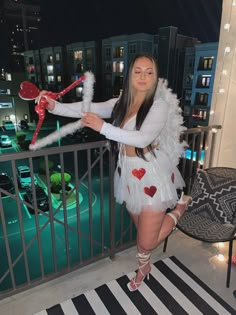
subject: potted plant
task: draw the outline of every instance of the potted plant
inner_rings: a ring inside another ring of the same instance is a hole
[[[55,197],[59,198],[61,198],[60,197],[62,193],[62,177],[61,173],[55,173],[50,176],[51,187],[51,191],[53,194],[60,195]],[[71,189],[71,185],[70,187],[69,183],[71,179],[71,175],[67,173],[64,173],[64,178],[66,194],[67,192],[68,194]]]

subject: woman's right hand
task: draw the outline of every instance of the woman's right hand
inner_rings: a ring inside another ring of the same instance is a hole
[[[46,98],[47,102],[48,102],[47,109],[51,111],[54,110],[55,106],[55,100],[54,100],[47,96],[48,92],[49,91],[43,90],[41,90],[39,95],[35,100],[35,102],[38,104],[39,103],[41,98],[43,97]]]

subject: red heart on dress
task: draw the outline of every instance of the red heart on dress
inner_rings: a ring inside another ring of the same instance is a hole
[[[154,186],[150,186],[150,188],[148,187],[144,187],[144,193],[150,196],[151,197],[153,197],[155,194],[157,190],[158,189]]]
[[[146,172],[144,168],[140,168],[139,170],[137,169],[133,169],[132,172],[133,176],[137,177],[140,181],[143,176],[144,176]]]
[[[30,82],[26,81],[25,81],[21,83],[20,88],[19,95],[22,99],[27,100],[33,100],[39,95],[40,91],[37,87],[37,86]]]
[[[174,173],[172,173],[171,177],[172,183],[174,183],[175,177]]]

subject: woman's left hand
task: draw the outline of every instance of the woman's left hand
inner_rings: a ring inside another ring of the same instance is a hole
[[[101,129],[104,122],[98,115],[90,112],[84,112],[82,118],[82,122],[84,127],[88,127],[96,131],[100,132]]]

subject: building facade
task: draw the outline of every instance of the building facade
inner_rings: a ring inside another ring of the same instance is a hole
[[[36,84],[39,88],[58,92],[62,90],[77,79],[87,71],[91,71],[95,74],[96,80],[94,92],[94,101],[102,101],[112,97],[116,97],[120,95],[130,60],[137,54],[146,52],[152,54],[157,59],[159,66],[159,76],[167,79],[170,87],[173,91],[177,93],[178,97],[182,97],[181,103],[187,116],[194,115],[193,106],[195,103],[197,111],[199,104],[196,104],[196,93],[202,93],[194,89],[200,89],[192,83],[198,75],[198,69],[193,67],[200,61],[196,61],[202,55],[202,50],[206,52],[209,47],[198,45],[198,39],[189,37],[178,34],[177,28],[170,26],[171,27],[160,28],[158,34],[153,35],[145,33],[115,36],[98,41],[93,41],[72,43],[65,46],[48,47],[39,49],[28,50],[24,52],[25,73],[27,80]],[[71,102],[83,99],[82,95],[83,84],[80,84],[66,95],[62,100],[66,102]],[[198,94],[200,99],[203,97]],[[206,70],[202,70],[206,74]]]
[[[157,54],[157,58],[159,66],[159,76],[168,80],[169,85],[172,89],[178,96],[180,99],[182,92],[183,72],[185,56],[185,47],[192,47],[199,42],[197,38],[185,36],[178,33],[178,28],[172,26],[164,27],[158,29]]]
[[[186,49],[184,69],[183,82],[182,105],[183,103],[184,114],[186,121],[186,125],[189,127],[204,126],[208,125],[211,107],[212,93],[213,89],[216,66],[218,46],[218,43],[208,43],[204,44],[198,44],[191,48]]]
[[[0,5],[0,25],[1,45],[2,45],[0,53],[0,67],[5,69],[8,72],[24,72],[24,58],[23,53],[24,51],[38,48],[39,39],[40,13],[40,0],[1,0]]]
[[[8,74],[10,73],[5,73],[1,75],[0,82],[0,126],[4,120],[11,120],[16,126],[20,120],[25,120],[28,122],[30,118],[30,110],[28,102],[21,99],[18,95],[19,90],[20,86],[20,83],[26,80],[25,74],[20,73],[16,73]]]

